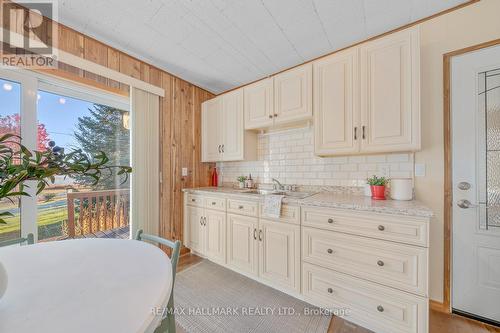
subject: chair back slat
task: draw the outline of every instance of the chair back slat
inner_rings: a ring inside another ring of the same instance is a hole
[[[31,233],[30,233],[25,237],[24,237],[13,239],[8,240],[0,242],[0,247],[9,246],[17,244],[23,245],[25,242],[27,245],[31,245],[34,244],[34,235]]]

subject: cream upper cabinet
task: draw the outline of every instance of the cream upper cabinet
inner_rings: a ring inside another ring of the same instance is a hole
[[[245,135],[244,130],[243,107],[243,93],[240,89],[232,92],[222,95],[222,133],[223,137],[221,149],[223,154],[223,160],[225,161],[244,160],[244,137]]]
[[[215,262],[225,264],[226,258],[226,213],[222,211],[211,210],[207,209],[204,214],[205,222],[204,220],[205,230],[205,246],[204,251],[207,257]]]
[[[362,45],[360,46],[361,100],[361,117],[362,135],[361,150],[368,153],[416,150],[420,149],[420,64],[419,31],[417,27],[398,32]]]
[[[243,106],[243,94],[242,90],[235,90],[235,91],[219,96],[202,104],[202,162],[232,161],[251,160],[255,160],[257,156],[257,141],[256,134],[248,131],[244,131]]]
[[[299,121],[306,120],[312,117],[312,64],[308,63],[279,74],[274,77],[274,114],[273,114],[275,125],[279,125]]]
[[[256,129],[270,127],[273,125],[274,105],[274,93],[273,78],[266,78],[243,88],[244,94],[245,129]]]
[[[261,219],[259,223],[260,227],[259,234],[259,274],[260,278],[264,279],[275,285],[300,292],[300,226],[296,225],[265,220]]]
[[[211,162],[218,161],[222,158],[221,145],[223,138],[221,129],[222,115],[222,98],[218,97],[207,101],[202,104],[202,162]]]
[[[314,92],[313,96],[315,136],[315,154],[320,155],[343,154],[359,152],[359,143],[361,138],[359,124],[359,57],[357,47],[340,52],[317,61],[313,63],[314,75]]]

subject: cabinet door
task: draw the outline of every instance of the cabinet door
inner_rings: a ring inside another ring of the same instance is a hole
[[[186,206],[187,221],[189,229],[189,248],[194,251],[203,255],[204,253],[204,240],[205,236],[204,233],[205,229],[202,221],[204,210],[201,208],[189,206]]]
[[[218,97],[207,101],[202,104],[202,162],[213,162],[221,160],[222,157],[221,148],[223,138],[221,129],[222,127],[221,123],[222,119],[222,97]]]
[[[259,274],[258,273],[257,259],[258,255],[258,242],[257,238],[258,230],[258,219],[254,217],[249,217],[231,214],[227,214],[227,220],[228,226],[227,230],[228,234],[227,240],[228,242],[227,246],[228,254],[227,262],[229,266],[237,270],[255,275]]]
[[[222,264],[225,264],[226,260],[226,213],[224,212],[212,210],[205,210],[206,225],[205,226],[205,253],[208,259],[209,259]]]
[[[361,81],[361,109],[362,139],[361,148],[363,152],[381,152],[415,150],[420,149],[420,94],[419,37],[418,28],[411,28],[365,44],[360,47]]]
[[[358,48],[352,48],[317,61],[313,63],[314,71],[314,109],[315,153],[319,155],[329,155],[359,152],[359,142],[361,138],[361,129],[359,125],[359,63]]]
[[[283,124],[303,120],[312,117],[312,64],[307,64],[274,76],[274,100],[275,104],[274,109],[275,124]]]
[[[260,219],[260,228],[259,239],[260,243],[259,250],[259,276],[273,284],[296,291],[300,291],[300,226],[264,220]]]
[[[273,125],[274,102],[273,78],[268,78],[244,87],[244,101],[245,129],[256,129],[270,127]]]
[[[223,95],[222,96],[223,105],[222,110],[222,121],[223,145],[222,149],[224,161],[244,160],[244,131],[243,108],[243,91],[240,89]]]

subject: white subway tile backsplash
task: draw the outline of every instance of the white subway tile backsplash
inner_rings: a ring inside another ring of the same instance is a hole
[[[331,157],[322,158],[314,155],[313,129],[308,127],[258,135],[258,160],[249,162],[224,162],[216,163],[223,183],[234,183],[238,176],[252,174],[252,178],[258,183],[270,183],[272,178],[276,178],[285,184],[320,186],[363,186],[366,178],[374,174],[382,175],[381,171],[387,172],[389,177],[406,177],[413,178],[414,158],[413,153],[405,153],[349,156]]]

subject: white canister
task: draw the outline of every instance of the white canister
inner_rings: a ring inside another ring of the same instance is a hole
[[[412,178],[390,178],[390,195],[392,199],[397,200],[413,200],[413,193]]]

